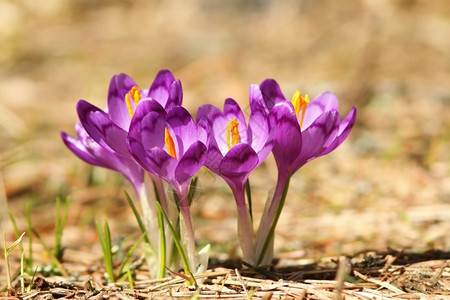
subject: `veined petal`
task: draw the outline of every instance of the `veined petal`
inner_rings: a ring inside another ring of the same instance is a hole
[[[259,161],[258,156],[254,150],[252,149],[250,145],[243,143],[235,145],[233,148],[231,148],[221,161],[219,166],[219,170],[221,175],[230,179],[234,178],[238,180],[246,178],[251,171],[258,166]]]
[[[138,86],[132,78],[125,74],[121,73],[113,76],[110,82],[108,93],[107,108],[109,114],[112,121],[118,125],[118,126],[127,131],[130,124],[130,117],[125,101],[125,95],[130,91],[133,86]]]
[[[103,162],[99,160],[94,156],[90,153],[80,140],[73,137],[64,132],[61,132],[61,137],[65,145],[77,156],[81,159],[88,163],[92,165],[97,166],[108,168],[109,168],[109,166]]]
[[[315,122],[302,132],[302,143],[301,154],[297,157],[293,163],[293,172],[299,168],[304,164],[309,161],[319,156],[326,148],[325,144],[331,135],[337,135],[339,120],[339,113],[336,111],[327,111],[317,118]]]
[[[189,112],[185,108],[178,106],[180,107],[175,107],[168,112],[166,121],[170,126],[175,134],[172,137],[178,145],[177,154],[182,155],[189,148],[191,144],[198,140],[197,126]]]
[[[155,147],[164,148],[165,146],[164,131],[165,133],[166,123],[165,118],[163,118],[163,114],[153,111],[151,111],[143,117],[140,123],[140,128],[142,143],[145,149],[149,150]]]
[[[251,84],[249,90],[249,100],[251,109],[253,110],[253,106],[256,104],[261,105],[264,109],[267,114],[269,113],[269,111],[264,102],[263,98],[259,85],[255,84]]]
[[[178,190],[178,183],[175,179],[175,170],[178,164],[178,160],[177,160],[170,155],[163,149],[156,147],[146,151],[146,155],[147,159],[146,163],[151,170],[152,170],[159,176],[171,185],[174,189]]]
[[[182,185],[189,181],[197,172],[203,165],[206,159],[206,147],[201,141],[196,141],[188,148],[179,161],[178,165],[175,170],[175,177],[179,184]]]
[[[324,155],[332,151],[338,147],[348,136],[356,120],[356,109],[354,106],[349,113],[345,118],[339,125],[338,134],[336,138],[334,140],[325,150],[321,155]]]
[[[308,104],[305,112],[304,121],[301,129],[307,128],[321,115],[326,112],[331,111],[338,111],[338,100],[335,94],[328,92],[324,92],[318,96]]]
[[[277,82],[273,79],[266,79],[260,84],[260,88],[264,102],[269,111],[271,111],[274,106],[278,103],[286,101],[286,99],[281,90]]]
[[[180,80],[175,80],[172,84],[169,91],[169,95],[168,100],[165,107],[168,112],[171,109],[176,106],[181,106],[182,104],[183,96],[183,92],[181,82]]]
[[[112,150],[125,157],[130,157],[126,143],[127,132],[113,122],[105,112],[93,105],[83,100],[80,100],[77,105],[77,110],[79,117],[81,123],[91,137],[100,144],[107,144]]]
[[[144,168],[147,171],[153,174],[155,174],[155,172],[151,168],[147,162],[147,156],[146,151],[142,143],[136,139],[132,137],[128,137],[127,142],[128,147],[131,154],[138,164]]]
[[[216,144],[218,148],[224,155],[228,150],[226,135],[226,130],[228,121],[225,117],[224,113],[218,108],[210,104],[206,104],[199,107],[196,117],[198,123],[203,119],[207,120],[209,125],[209,130],[208,128],[209,135],[215,137]]]
[[[276,135],[274,145],[272,151],[276,160],[279,169],[283,170],[283,172],[290,171],[292,163],[292,161],[300,155],[302,148],[302,135],[297,120],[294,109],[291,103],[286,101],[278,104],[273,108],[269,115],[270,128],[276,128]]]
[[[269,127],[268,116],[265,110],[263,104],[256,102],[251,106],[251,114],[249,120],[249,142],[254,150],[258,153],[265,144],[269,133]]]
[[[168,101],[169,96],[170,88],[175,79],[171,72],[168,70],[160,70],[156,76],[148,92],[148,97],[157,100],[165,108]]]
[[[148,113],[152,112],[160,114],[162,119],[166,119],[166,110],[155,100],[142,99],[139,103],[134,114],[130,124],[129,135],[142,142],[141,139],[141,126],[142,120]]]

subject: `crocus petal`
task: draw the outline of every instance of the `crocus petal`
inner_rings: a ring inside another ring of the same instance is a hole
[[[138,164],[144,168],[147,171],[155,175],[155,171],[151,168],[147,162],[147,156],[146,151],[142,143],[133,137],[128,137],[127,142],[128,147],[131,154]]]
[[[177,152],[180,155],[185,152],[194,141],[198,140],[197,130],[197,126],[192,118],[190,114],[185,108],[181,107],[174,107],[167,115],[166,123],[170,125],[175,135],[171,137],[177,140],[178,147]]]
[[[339,126],[338,133],[337,137],[334,140],[326,149],[321,155],[324,155],[332,151],[338,147],[348,136],[356,120],[356,109],[354,106],[349,113],[345,118],[346,119],[342,120]]]
[[[125,74],[121,73],[113,76],[110,82],[109,88],[108,92],[107,109],[112,121],[125,130],[128,130],[130,123],[131,118],[128,111],[125,101],[125,95],[130,92],[131,88],[137,85],[132,78]]]
[[[258,165],[259,161],[258,156],[254,150],[248,144],[242,143],[234,146],[224,157],[220,163],[219,167],[220,173],[223,177],[230,179],[242,180],[247,177],[250,172]]]
[[[195,141],[187,150],[179,161],[178,165],[175,170],[175,177],[179,184],[182,185],[189,181],[191,177],[195,175],[197,172],[203,165],[206,159],[206,147],[201,141]]]
[[[260,88],[264,102],[269,111],[271,111],[274,106],[278,103],[281,102],[286,101],[286,99],[283,94],[277,82],[273,79],[266,79],[260,84]]]
[[[325,144],[330,136],[337,134],[338,129],[339,117],[339,113],[336,111],[327,111],[317,118],[315,122],[309,126],[306,130],[302,132],[302,142],[301,153],[295,160],[292,164],[292,172],[294,172],[304,164],[309,161],[319,156],[325,149]]]
[[[147,100],[141,100],[138,104],[135,112],[131,121],[130,127],[128,135],[133,137],[138,140],[142,142],[141,139],[141,126],[142,120],[145,116],[151,112],[159,113],[164,120],[166,114],[166,110],[155,100],[151,100],[145,99]]]
[[[253,106],[256,104],[261,105],[265,110],[268,115],[269,111],[264,102],[263,98],[259,85],[255,84],[251,84],[249,90],[249,100],[251,109],[253,110]]]
[[[140,129],[142,142],[146,150],[152,149],[154,147],[164,148],[165,146],[164,131],[165,133],[166,124],[165,120],[159,112],[152,111],[143,117],[140,125]]]
[[[282,169],[285,173],[289,169],[293,159],[297,157],[300,153],[302,148],[302,136],[293,107],[290,102],[281,102],[273,108],[269,115],[270,126],[276,128],[276,134],[275,143],[272,151],[276,160],[279,169]]]
[[[106,144],[114,151],[126,157],[130,157],[126,143],[127,132],[115,124],[104,111],[89,103],[81,99],[77,104],[77,111],[81,123],[88,133],[94,140],[100,144]]]
[[[177,106],[181,106],[182,104],[183,96],[183,92],[181,82],[180,80],[175,80],[172,84],[169,91],[169,95],[168,100],[165,106],[166,110],[168,111],[174,107]]]
[[[210,104],[206,104],[199,107],[196,118],[198,122],[203,119],[207,120],[209,124],[209,130],[208,128],[209,135],[215,137],[216,144],[224,156],[228,151],[228,149],[226,135],[227,122],[230,121],[226,119],[223,112],[218,108]]]
[[[268,136],[269,132],[269,125],[266,110],[265,112],[264,106],[260,103],[254,102],[251,109],[251,114],[249,120],[249,142],[254,150],[257,152],[264,146]]]
[[[306,128],[310,126],[317,118],[325,112],[332,111],[338,111],[338,100],[335,94],[328,92],[324,92],[318,96],[308,104],[306,109],[303,123],[302,128]]]
[[[178,189],[178,184],[175,180],[175,170],[178,164],[178,161],[170,155],[163,149],[156,147],[146,151],[146,155],[147,159],[145,164],[159,176],[170,184],[174,189]]]
[[[168,70],[160,70],[156,76],[148,92],[148,97],[157,100],[164,108],[168,101],[170,88],[175,79],[171,72]]]
[[[81,159],[88,163],[92,165],[108,168],[109,168],[109,166],[99,160],[91,154],[81,142],[80,140],[73,137],[64,132],[61,132],[61,136],[63,141],[68,148],[77,156]]]

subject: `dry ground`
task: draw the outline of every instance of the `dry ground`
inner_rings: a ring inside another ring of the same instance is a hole
[[[357,123],[349,138],[338,150],[305,166],[293,178],[285,209],[277,229],[276,250],[281,259],[279,267],[297,265],[348,255],[357,259],[359,253],[381,253],[389,248],[419,254],[428,251],[450,252],[450,54],[450,4],[445,0],[343,1],[209,1],[191,0],[180,3],[157,1],[123,1],[49,0],[38,2],[22,0],[2,0],[0,6],[0,225],[8,240],[14,240],[7,214],[8,209],[17,217],[20,227],[24,228],[25,204],[31,204],[34,228],[51,243],[54,218],[54,203],[57,196],[71,196],[71,207],[63,244],[76,253],[90,253],[97,264],[100,253],[93,221],[108,219],[114,236],[121,237],[137,231],[136,224],[123,196],[123,189],[131,189],[120,177],[109,171],[89,167],[71,154],[60,141],[59,130],[74,133],[73,125],[76,120],[75,103],[81,97],[103,108],[110,76],[120,72],[129,73],[142,87],[150,84],[159,68],[168,68],[183,82],[184,104],[193,114],[199,105],[209,102],[220,106],[226,97],[233,97],[245,108],[248,97],[248,86],[269,77],[277,79],[287,96],[298,89],[312,96],[329,89],[339,96],[342,114],[355,105],[359,111]],[[200,174],[200,195],[193,205],[199,244],[212,243],[212,253],[220,259],[237,257],[239,253],[235,235],[235,213],[230,192],[224,182],[205,169]],[[257,214],[261,212],[266,195],[275,183],[274,162],[270,159],[251,175]],[[427,282],[442,269],[445,282],[439,287],[441,298],[449,293],[449,271],[441,261],[433,261],[426,267],[434,273],[421,281]],[[430,291],[410,288],[395,282],[402,290],[430,296]],[[37,244],[36,252],[43,264],[48,262]],[[4,262],[0,259],[0,283],[4,282]],[[308,291],[304,297],[330,297]],[[425,256],[423,260],[437,259],[439,256]],[[409,270],[402,274],[411,274],[424,274]]]

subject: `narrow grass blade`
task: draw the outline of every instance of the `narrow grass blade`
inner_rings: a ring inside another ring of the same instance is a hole
[[[110,282],[115,282],[115,278],[114,274],[112,257],[111,244],[111,239],[109,227],[109,226],[106,220],[104,223],[104,232],[102,232],[102,230],[98,222],[96,222],[96,226],[98,237],[99,235],[99,240],[101,245],[104,258],[105,268]]]
[[[70,202],[69,197],[66,197],[64,203],[64,211],[62,217],[61,214],[61,201],[59,197],[56,200],[56,207],[55,230],[55,241],[53,249],[53,255],[59,259],[61,259],[62,254],[61,249],[62,251],[62,239],[63,231],[65,227],[67,219],[68,214],[69,202]]]
[[[191,272],[189,268],[189,265],[187,260],[186,255],[183,249],[175,231],[167,216],[162,209],[161,204],[157,203],[158,210],[161,212],[164,218],[167,223],[173,237],[175,245],[177,249],[181,259],[185,273],[189,276],[190,280],[189,282],[192,284],[197,285],[195,281],[195,279]]]
[[[131,258],[134,252],[138,246],[146,236],[146,233],[143,233],[140,237],[127,252],[127,253],[123,259],[118,269],[118,277],[120,277],[123,271],[123,269]]]
[[[193,200],[197,193],[197,189],[198,177],[196,176],[191,179],[191,180],[188,193],[188,200],[189,206],[190,206]]]
[[[253,221],[252,206],[252,202],[251,191],[250,182],[248,178],[245,185],[245,189],[248,202],[249,209],[249,213],[252,221]]]
[[[138,225],[142,233],[145,234],[144,238],[146,243],[151,244],[148,236],[146,233],[146,229],[144,224],[141,218],[139,213],[134,204],[133,201],[127,192],[125,190],[125,195],[130,206],[133,212],[138,223]]]
[[[46,251],[49,255],[53,265],[59,270],[64,277],[69,277],[69,273],[67,271],[61,263],[58,258],[54,256],[53,252],[50,251],[50,249],[43,239],[41,237],[38,232],[33,229],[32,230],[33,234],[36,235],[36,236]]]

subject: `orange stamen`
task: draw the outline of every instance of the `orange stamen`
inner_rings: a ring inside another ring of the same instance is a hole
[[[139,87],[133,86],[129,93],[125,95],[125,101],[131,118],[132,116],[133,118],[134,112],[138,103],[141,99],[140,89],[138,88]],[[132,99],[134,103],[134,111],[132,107],[130,98]]]
[[[308,95],[305,95],[305,97],[302,97],[300,92],[296,91],[293,96],[292,101],[291,99],[292,104],[293,104],[297,119],[298,120],[300,112],[301,111],[302,112],[301,117],[299,124],[300,128],[302,127],[305,114],[306,108],[310,100]]]
[[[175,146],[173,139],[170,134],[167,128],[165,128],[165,142],[167,150],[167,151],[169,154],[170,155],[176,159],[177,159],[177,156]]]
[[[240,140],[239,129],[238,130],[239,123],[238,123],[236,118],[232,118],[227,124],[227,128],[226,133],[228,150],[230,150],[234,145],[238,144]]]

